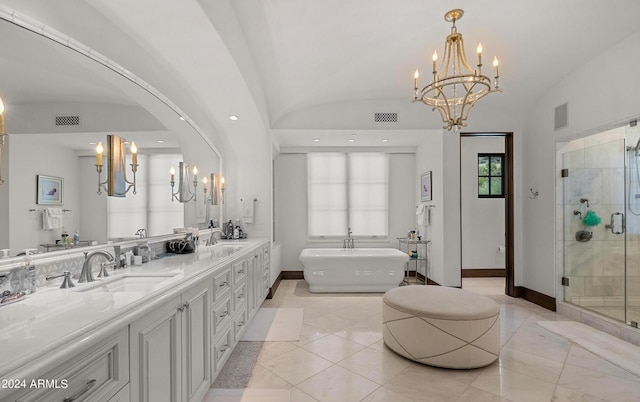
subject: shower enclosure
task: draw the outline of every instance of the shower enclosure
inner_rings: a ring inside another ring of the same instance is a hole
[[[564,272],[562,280],[564,287],[564,301],[635,326],[640,320],[640,129],[633,123],[628,125],[561,144],[558,153],[558,160],[561,164],[562,216]]]

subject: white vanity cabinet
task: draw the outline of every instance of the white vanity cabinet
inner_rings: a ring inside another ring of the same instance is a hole
[[[130,325],[131,367],[131,400],[142,402],[181,401],[200,401],[210,386],[209,341],[210,337],[209,318],[213,285],[212,277],[209,277],[164,303],[156,309]]]
[[[124,328],[116,333],[90,346],[82,352],[51,370],[45,371],[29,378],[21,378],[24,382],[23,391],[19,391],[7,398],[2,401],[32,402],[39,401],[78,401],[82,400],[104,402],[109,401],[116,397],[121,389],[125,389],[129,379],[129,353],[128,328]]]

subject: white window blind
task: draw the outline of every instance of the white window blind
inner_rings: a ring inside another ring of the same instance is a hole
[[[367,238],[376,237],[383,238],[388,236],[388,155],[381,153],[309,153],[307,157],[308,183],[308,230],[310,238],[318,238],[345,237],[350,226],[354,236]]]
[[[335,236],[344,236],[348,227],[347,220],[347,171],[346,154],[332,153],[314,153],[307,156],[308,188],[308,229],[310,237]]]

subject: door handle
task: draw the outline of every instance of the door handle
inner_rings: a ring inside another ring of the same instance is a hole
[[[611,214],[610,219],[610,224],[606,224],[604,228],[610,229],[612,233],[617,235],[622,234],[625,232],[625,218],[623,213],[619,212],[615,212]],[[616,222],[618,215],[620,218],[620,231],[616,230]]]

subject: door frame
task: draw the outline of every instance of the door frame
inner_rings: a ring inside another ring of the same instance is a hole
[[[515,249],[514,214],[514,167],[513,132],[464,132],[460,134],[461,139],[460,143],[459,156],[460,164],[462,164],[462,137],[503,137],[505,141],[504,151],[505,155],[505,171],[506,175],[505,182],[505,287],[505,294],[512,297],[518,297],[514,277],[514,266],[515,262],[514,253]],[[462,219],[461,215],[460,220],[460,255],[462,256]],[[462,178],[460,175],[460,213],[462,214]],[[460,263],[461,276],[462,278],[462,257]],[[462,176],[461,168],[460,174]]]

